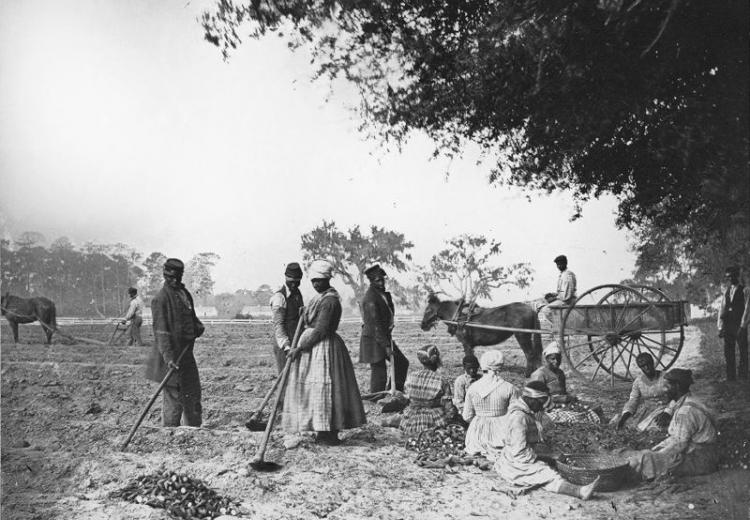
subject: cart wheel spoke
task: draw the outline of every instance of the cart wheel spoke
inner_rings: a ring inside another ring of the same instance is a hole
[[[663,364],[661,361],[661,354],[657,354],[644,342],[642,337],[639,337],[638,340],[639,344],[643,346],[652,356],[652,357],[656,360],[657,364]]]
[[[600,360],[591,378],[592,383],[596,377],[597,373],[602,366],[602,361]]]
[[[565,348],[568,349],[573,349],[578,348],[582,346],[590,346],[593,344],[600,343],[606,341],[606,338],[602,337],[598,337],[597,339],[593,339],[582,343],[578,343],[573,345],[566,345]]]
[[[633,380],[633,377],[630,371],[630,366],[632,362],[633,354],[633,346],[634,348],[633,342],[630,338],[628,341],[629,347],[629,356],[628,361],[626,367],[626,375],[629,379]]]
[[[589,353],[583,358],[577,362],[574,366],[575,369],[577,369],[585,362],[593,356],[594,357],[605,352],[609,349],[609,345],[607,343],[605,346],[594,350]]]
[[[667,346],[667,345],[660,342],[651,338],[644,334],[642,334],[641,337],[642,339],[647,340],[653,343],[663,349],[671,351],[676,353],[678,350]]]
[[[628,322],[622,326],[619,330],[623,330],[628,328],[627,327],[634,323],[649,312],[651,310],[656,308],[652,303]]]

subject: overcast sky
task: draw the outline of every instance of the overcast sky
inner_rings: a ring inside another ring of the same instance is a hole
[[[204,41],[196,19],[208,2],[126,0],[4,0],[0,5],[0,220],[7,236],[30,230],[42,232],[50,240],[65,234],[75,242],[125,242],[145,254],[156,251],[186,259],[198,252],[213,251],[222,257],[214,272],[217,292],[281,282],[285,262],[301,259],[299,236],[328,218],[342,227],[378,225],[401,232],[415,244],[413,255],[418,263],[426,264],[447,238],[463,233],[484,234],[504,243],[501,263],[530,262],[536,274],[530,289],[495,296],[499,299],[536,297],[553,288],[558,274],[551,259],[565,252],[582,288],[618,281],[632,273],[634,256],[628,251],[625,233],[614,228],[614,200],[608,199],[587,204],[582,220],[569,222],[574,207],[568,194],[534,195],[531,203],[518,191],[487,186],[489,165],[476,165],[476,153],[469,151],[463,161],[430,160],[433,145],[417,134],[400,153],[384,151],[356,131],[359,122],[349,108],[356,100],[348,88],[309,81],[312,72],[307,55],[291,53],[279,38],[246,42],[226,64],[216,48]]]

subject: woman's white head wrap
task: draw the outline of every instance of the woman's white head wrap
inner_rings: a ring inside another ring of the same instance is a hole
[[[561,350],[556,341],[552,341],[544,348],[543,353],[543,355],[546,359],[546,356],[554,354],[561,354]]]
[[[329,261],[325,260],[314,260],[308,269],[308,276],[311,280],[314,279],[328,279],[332,278],[333,274],[333,265]]]
[[[481,356],[480,363],[482,370],[497,370],[501,369],[504,363],[504,357],[501,351],[495,350],[491,350],[486,352]]]

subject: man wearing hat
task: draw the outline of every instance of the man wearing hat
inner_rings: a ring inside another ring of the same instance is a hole
[[[272,311],[274,340],[273,351],[279,373],[282,371],[300,318],[299,312],[303,305],[303,298],[299,289],[300,284],[303,274],[299,263],[294,262],[287,265],[285,271],[285,282],[272,296],[270,302]]]
[[[668,436],[665,440],[648,450],[628,451],[624,452],[632,468],[646,481],[669,474],[680,476],[700,475],[710,473],[716,470],[719,457],[718,442],[718,432],[713,414],[704,403],[692,395],[689,390],[692,383],[692,371],[678,368],[666,372],[663,377],[667,387],[667,395],[673,401],[669,404],[673,414],[668,430]]]
[[[394,306],[390,292],[385,291],[385,282],[386,272],[377,264],[365,270],[365,274],[371,283],[361,302],[361,310],[363,322],[360,343],[359,363],[369,363],[371,367],[370,392],[373,393],[385,390],[387,381],[386,358],[390,358],[394,364],[395,374],[395,385],[397,390],[403,391],[408,369],[409,363],[392,339],[392,330],[394,326]]]
[[[164,263],[163,272],[165,283],[151,304],[155,342],[147,362],[146,377],[150,380],[161,383],[170,368],[175,370],[163,390],[162,421],[163,426],[179,426],[181,421],[187,426],[200,426],[202,422],[201,387],[197,366],[193,352],[194,341],[204,333],[204,326],[196,316],[192,297],[182,283],[184,268],[183,262],[175,258],[170,258]]]
[[[740,379],[748,379],[748,324],[750,320],[750,288],[746,288],[739,281],[739,267],[733,266],[727,268],[725,272],[725,280],[727,284],[727,288],[723,297],[717,324],[720,338],[723,338],[726,366],[727,380],[733,381],[738,375]],[[736,373],[735,350],[739,350],[739,373]]]

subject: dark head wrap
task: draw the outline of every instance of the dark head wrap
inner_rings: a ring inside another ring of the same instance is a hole
[[[440,363],[440,354],[438,348],[434,345],[426,345],[417,351],[417,356],[419,361],[424,365],[429,366],[433,366],[437,367]]]
[[[636,362],[637,364],[644,363],[648,361],[649,361],[653,364],[654,363],[654,359],[652,355],[650,353],[646,352],[642,352],[636,356]]]
[[[480,365],[478,358],[474,355],[473,354],[469,354],[464,356],[462,363],[465,366],[470,366],[477,367],[477,369]]]
[[[668,381],[673,381],[679,384],[684,388],[688,388],[693,382],[692,375],[692,371],[688,369],[675,368],[668,371],[664,374],[663,378]]]
[[[296,262],[292,262],[287,265],[285,271],[285,277],[295,280],[301,280],[303,276],[303,272],[300,265]]]

